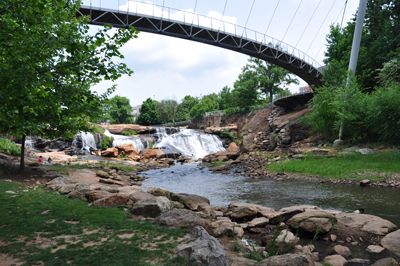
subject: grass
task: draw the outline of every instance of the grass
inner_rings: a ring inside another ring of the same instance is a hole
[[[334,157],[326,157],[309,155],[303,158],[269,165],[266,166],[269,171],[288,172],[309,174],[313,175],[317,175],[323,178],[357,180],[361,180],[367,178],[373,181],[382,181],[389,177],[390,173],[400,173],[400,151],[385,151],[364,155],[357,153],[340,154]]]
[[[178,229],[169,229],[152,226],[149,221],[138,221],[132,220],[130,215],[122,209],[115,207],[89,207],[86,202],[76,199],[69,199],[65,196],[57,195],[42,189],[29,189],[25,192],[27,188],[17,184],[0,180],[0,243],[0,252],[9,254],[25,263],[23,265],[117,265],[172,265],[176,262],[182,262],[182,258],[176,258],[175,248],[189,231]],[[12,190],[18,194],[9,194],[4,192]],[[183,262],[175,265],[184,265]]]

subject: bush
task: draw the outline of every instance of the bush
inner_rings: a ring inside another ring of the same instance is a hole
[[[21,154],[21,148],[16,146],[15,145],[12,141],[8,140],[9,139],[0,138],[0,152],[4,152],[3,153],[12,155],[16,156],[20,156]]]
[[[93,125],[90,129],[91,132],[93,133],[97,133],[104,134],[105,130],[101,127],[96,125]]]
[[[113,137],[109,137],[105,135],[102,135],[102,137],[100,145],[101,150],[105,150],[112,147],[113,139],[114,141]]]
[[[125,135],[129,136],[133,135],[137,135],[137,132],[131,129],[128,131],[122,131],[122,134]]]

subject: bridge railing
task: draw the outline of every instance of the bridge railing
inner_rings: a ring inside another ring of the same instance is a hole
[[[152,4],[154,3],[147,3],[134,0],[115,0],[111,1],[103,0],[84,0],[83,3],[85,6],[89,6],[93,8],[102,10],[103,9],[118,10],[119,13],[130,13],[138,15],[146,15],[160,20],[177,22],[192,26],[207,28],[214,31],[236,36],[241,39],[254,41],[260,44],[271,47],[275,49],[289,54],[307,63],[317,69],[322,66],[317,61],[298,49],[288,44],[265,34],[219,19],[202,15],[193,12]]]

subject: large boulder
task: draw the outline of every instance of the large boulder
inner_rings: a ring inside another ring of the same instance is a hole
[[[170,201],[165,197],[162,196],[158,197],[150,198],[139,201],[132,206],[131,212],[132,214],[155,218],[156,217],[162,213],[170,210],[171,209],[171,205]]]
[[[202,161],[208,163],[213,161],[217,161],[218,159],[216,158],[225,156],[230,160],[236,160],[239,156],[240,154],[236,152],[221,151],[216,153],[210,154],[208,155],[203,158]]]
[[[384,258],[379,260],[375,262],[372,266],[396,266],[396,265],[398,266],[399,264],[395,259],[391,258],[387,257],[389,258]]]
[[[170,192],[167,190],[161,188],[155,187],[148,187],[147,189],[147,193],[149,193],[153,195],[154,196],[163,196],[169,198],[167,199],[171,199],[171,192]]]
[[[310,256],[305,255],[293,254],[286,254],[284,255],[272,256],[255,264],[255,266],[314,266],[314,263],[310,257]]]
[[[111,148],[109,148],[101,152],[101,156],[104,157],[118,157],[118,149],[113,147]]]
[[[337,221],[334,215],[324,211],[312,210],[313,211],[308,211],[294,215],[291,219],[289,219],[287,223],[290,227],[294,229],[298,228],[302,231],[305,231],[311,233],[315,233],[319,227],[321,233],[325,233],[329,232],[332,227],[332,222]]]
[[[114,194],[110,196],[105,198],[102,198],[88,204],[90,205],[87,206],[98,206],[102,207],[119,206],[128,206],[132,205],[132,201],[126,195],[118,194]]]
[[[275,212],[275,210],[271,208],[266,207],[259,205],[235,202],[228,205],[228,211],[231,211],[234,215],[237,220],[238,218],[249,217],[253,216],[252,212],[256,211],[257,216],[263,216],[267,218],[270,214]],[[240,212],[244,212],[247,207],[249,215],[240,217],[241,216]],[[233,218],[235,218],[234,217],[230,216]]]
[[[330,263],[330,265],[335,266],[343,266],[348,264],[347,260],[340,255],[332,255],[324,258],[324,261]]]
[[[125,186],[117,188],[118,192],[119,193],[124,195],[129,196],[133,193],[142,191],[140,187],[138,186]]]
[[[400,230],[398,230],[396,231],[391,233],[385,236],[381,241],[381,245],[387,249],[391,252],[395,254],[399,257],[400,257]]]
[[[238,225],[234,225],[234,223],[229,220],[224,221],[226,222],[219,223],[218,227],[216,228],[214,232],[214,236],[218,237],[222,236],[226,236],[235,237],[233,236],[239,237],[239,238],[243,236],[244,232],[244,230]]]
[[[118,149],[118,155],[122,155],[127,156],[132,159],[135,159],[139,157],[139,153],[137,148],[135,147],[130,143],[126,144],[124,144],[114,147]]]
[[[171,194],[171,196],[172,200],[177,201],[181,203],[187,208],[191,210],[198,210],[198,206],[202,204],[205,204],[210,205],[210,203],[209,199],[206,198],[198,195],[192,194],[181,193],[177,193],[175,194]]]
[[[226,150],[227,152],[236,153],[240,153],[240,148],[235,144],[237,143],[232,142]]]
[[[153,152],[156,152],[156,158],[158,159],[165,158],[167,157],[166,153],[162,150],[158,149],[142,149],[140,152],[141,156],[142,155],[149,151],[149,150],[153,150]]]
[[[85,195],[86,193],[90,191],[90,189],[77,189],[79,190],[74,190],[70,192],[67,196],[69,198],[76,198],[80,199],[84,201],[88,201],[88,200]]]
[[[278,211],[280,212],[273,212],[269,214],[265,215],[265,217],[269,219],[269,223],[275,225],[279,224],[279,222],[285,222],[291,218],[295,215],[299,213],[302,213],[303,211],[299,209],[293,209],[295,210],[290,210],[286,212]]]
[[[397,226],[390,222],[377,216],[365,214],[349,213],[344,213],[342,212],[335,215],[338,221],[338,225],[353,229],[354,230],[359,230],[368,233],[370,233],[382,236],[387,234],[397,229]]]
[[[157,151],[153,149],[150,149],[142,153],[140,158],[143,159],[153,159],[157,158]]]
[[[153,225],[170,228],[179,228],[183,227],[193,228],[197,225],[199,225],[206,229],[209,234],[213,234],[213,230],[210,221],[205,219],[201,218],[193,212],[189,210],[185,209],[173,209],[163,213],[154,219],[152,222]]]
[[[110,131],[111,133],[116,134],[122,134],[123,131],[127,131],[132,130],[139,134],[145,133],[149,133],[153,131],[153,130],[151,127],[143,126],[135,124],[115,124],[111,125],[100,125],[101,127]]]
[[[114,194],[104,190],[91,190],[86,193],[85,196],[88,200],[89,202],[93,202],[99,199],[105,198],[109,197],[113,195]]]
[[[225,132],[236,131],[237,129],[237,125],[233,124],[223,127],[219,127],[215,126],[207,127],[204,131],[205,133],[212,134],[218,134],[218,135],[225,131]]]
[[[195,226],[190,235],[190,238],[194,239],[194,241],[189,243],[181,244],[177,247],[177,255],[182,256],[190,260],[196,261],[196,265],[203,266],[228,266],[228,262],[226,257],[225,252],[222,246],[217,239],[209,235],[203,227],[199,226]]]
[[[129,193],[129,198],[134,202],[132,203],[136,203],[142,200],[150,199],[156,197],[152,195],[153,194],[143,192],[141,191],[137,191],[130,194]]]

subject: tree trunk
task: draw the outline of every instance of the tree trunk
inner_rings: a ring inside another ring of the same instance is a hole
[[[20,162],[20,171],[24,171],[24,158],[25,148],[25,144],[26,136],[24,135],[23,134],[22,139],[21,154],[20,159],[21,157]]]
[[[272,107],[273,99],[273,94],[274,93],[270,92],[270,104]]]

